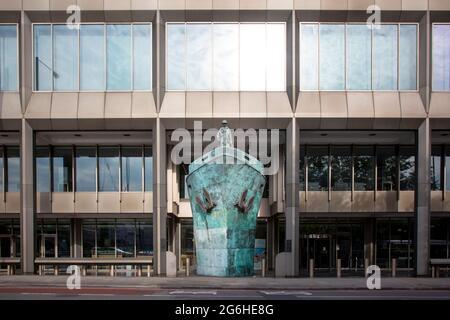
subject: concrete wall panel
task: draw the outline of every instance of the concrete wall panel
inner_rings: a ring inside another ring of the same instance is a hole
[[[6,203],[5,212],[8,213],[20,213],[21,211],[21,205],[20,200],[21,200],[20,196],[20,192],[6,192]]]
[[[106,93],[105,104],[105,119],[112,118],[121,118],[126,119],[131,118],[131,93]]]
[[[74,194],[71,192],[53,192],[52,195],[52,213],[74,213]]]
[[[266,92],[240,92],[240,118],[265,118],[267,115],[267,109]]]
[[[316,191],[308,191],[307,194],[306,204],[306,208],[308,212],[328,212],[329,210],[328,192]]]
[[[0,10],[8,11],[11,10],[18,11],[22,10],[22,1],[20,0],[0,0]]]
[[[213,118],[235,118],[239,117],[239,108],[240,110],[239,101],[239,92],[213,92]]]
[[[184,118],[186,114],[186,92],[166,92],[162,104],[160,112],[160,118]]]
[[[434,212],[442,212],[443,210],[443,204],[444,204],[442,195],[442,191],[431,191],[431,211]]]
[[[40,192],[36,193],[36,212],[39,213],[51,213],[51,206],[50,193],[48,192]]]
[[[46,119],[50,119],[51,106],[52,94],[50,93],[33,93],[27,108],[25,116],[30,119],[40,119],[44,118]]]
[[[99,192],[98,195],[98,212],[101,213],[119,213],[120,211],[120,194],[117,192]]]
[[[0,92],[0,119],[21,119],[22,115],[20,97],[20,93]]]
[[[153,94],[150,92],[132,92],[132,118],[156,118],[157,116],[156,108]]]
[[[97,213],[97,197],[95,192],[76,192],[75,195],[75,212],[80,213]]]
[[[122,196],[120,212],[123,213],[143,213],[144,211],[144,196],[142,192],[125,192],[121,194],[121,198]]]
[[[329,207],[330,212],[351,212],[351,192],[349,191],[334,191],[331,193],[331,197],[330,208]]]
[[[293,0],[295,1],[294,5],[296,10],[320,10],[320,0]]]
[[[213,114],[212,96],[212,92],[186,92],[186,117],[189,118],[211,118]]]
[[[397,199],[397,192],[395,191],[377,191],[376,196],[375,207],[375,211],[378,212],[397,212],[398,208]]]
[[[368,191],[355,191],[353,194],[352,208],[352,212],[375,212],[374,192]]]
[[[23,0],[23,8],[25,11],[30,10],[43,10],[48,11],[50,8],[50,0]]]

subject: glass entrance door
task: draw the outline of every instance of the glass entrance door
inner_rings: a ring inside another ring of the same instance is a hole
[[[56,235],[44,235],[41,239],[41,257],[49,258],[53,258],[57,257],[56,239]]]

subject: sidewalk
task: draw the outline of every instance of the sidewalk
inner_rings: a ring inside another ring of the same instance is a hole
[[[366,279],[361,277],[357,278],[264,278],[259,277],[247,278],[227,278],[205,277],[196,276],[171,278],[161,277],[115,277],[90,276],[81,278],[82,287],[105,288],[147,288],[170,289],[198,289],[273,290],[367,290]],[[385,290],[450,290],[450,278],[397,278],[381,277],[381,288]],[[67,276],[0,276],[0,288],[23,287],[66,287]]]

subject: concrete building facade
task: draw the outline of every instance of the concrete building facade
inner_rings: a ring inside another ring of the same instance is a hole
[[[202,129],[218,128],[224,118],[233,129],[280,130],[279,171],[267,177],[267,186],[258,219],[256,269],[264,256],[269,269],[275,269],[278,254],[283,252],[288,276],[302,276],[312,267],[318,272],[335,272],[338,260],[344,272],[363,275],[364,266],[374,263],[387,270],[396,268],[420,276],[430,276],[430,259],[450,259],[450,0],[177,0],[9,0],[0,2],[0,143],[1,147],[0,266],[23,274],[56,272],[71,264],[83,265],[86,274],[143,274],[151,269],[154,274],[166,275],[166,251],[174,252],[179,270],[185,269],[186,258],[196,265],[191,213],[185,182],[187,165],[172,163],[171,152],[177,142],[171,136],[177,128],[194,129],[194,121],[201,121]],[[73,4],[79,7],[80,26],[68,28],[66,24],[78,20]]]

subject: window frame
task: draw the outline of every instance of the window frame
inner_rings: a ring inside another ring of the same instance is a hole
[[[348,22],[328,21],[324,22],[312,21],[300,21],[298,30],[299,34],[296,40],[299,46],[298,53],[298,67],[296,68],[299,76],[298,78],[299,84],[299,92],[348,92],[419,92],[420,48],[420,27],[419,23],[413,22],[398,23],[382,22],[378,24],[385,25],[395,25],[397,28],[397,69],[396,90],[374,90],[373,83],[374,85],[374,28],[372,23],[371,30],[371,68],[370,72],[371,76],[371,89],[369,90],[360,89],[356,90],[349,90],[347,84],[348,75],[347,60],[347,40],[348,32],[347,25],[367,25],[362,22]],[[319,29],[321,24],[329,24],[333,25],[338,24],[345,26],[344,37],[344,89],[340,90],[336,89],[332,90],[320,90],[320,31]],[[416,89],[410,90],[399,90],[400,76],[399,78],[400,71],[399,67],[400,51],[400,25],[416,25],[416,31],[417,40],[416,45]],[[317,80],[316,89],[302,89],[302,82],[300,78],[301,72],[301,59],[300,52],[301,40],[300,42],[301,28],[302,24],[317,25],[318,30],[317,41],[318,49],[317,64]]]
[[[84,22],[79,24],[80,26],[85,25],[103,25],[104,44],[103,49],[104,59],[103,63],[104,69],[104,84],[103,82],[104,90],[80,90],[80,68],[81,64],[80,57],[80,28],[77,29],[77,62],[78,66],[77,71],[77,86],[76,90],[66,91],[68,90],[54,90],[54,78],[52,75],[52,90],[36,90],[35,66],[32,60],[32,93],[68,93],[85,92],[89,93],[132,92],[153,92],[154,83],[153,74],[154,69],[153,56],[154,56],[153,51],[155,49],[153,45],[153,23],[151,22],[113,22],[109,23],[103,22]],[[108,72],[107,67],[107,25],[129,25],[131,31],[130,35],[131,41],[131,89],[108,90],[107,77]],[[149,60],[152,68],[150,74],[150,89],[146,90],[134,90],[134,25],[147,25],[151,27],[151,37],[150,41],[151,47]],[[53,73],[54,64],[53,43],[54,40],[53,35],[53,25],[64,25],[64,23],[32,23],[31,39],[32,57],[34,61],[34,43],[35,39],[34,34],[34,25],[46,25],[50,26],[50,31],[52,47],[51,49],[52,53],[52,68],[51,72]]]

